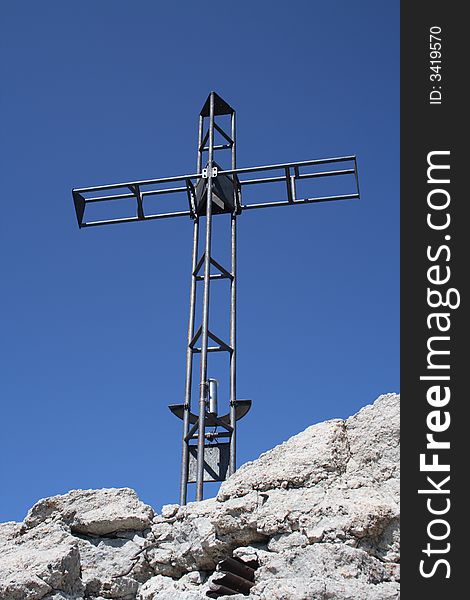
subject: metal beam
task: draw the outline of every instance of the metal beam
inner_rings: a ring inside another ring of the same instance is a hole
[[[200,377],[199,412],[197,463],[196,500],[199,501],[203,499],[204,467],[204,450],[205,422],[207,387],[207,360],[208,338],[209,314],[210,284],[210,264],[211,244],[212,222],[212,176],[214,133],[214,123],[215,97],[213,91],[210,95],[209,114],[209,134],[208,171],[206,212],[206,230],[204,264],[204,281],[203,300],[201,346]]]
[[[184,405],[183,428],[182,459],[180,489],[180,505],[186,505],[189,462],[189,450],[187,440],[190,420],[191,406],[191,390],[192,384],[193,354],[191,344],[194,334],[195,311],[196,299],[196,281],[194,273],[197,258],[199,231],[199,221],[197,217],[194,221],[193,230],[192,269],[191,274],[189,319],[188,328],[188,343],[186,355],[186,367],[185,390]]]
[[[285,201],[281,201],[262,203],[242,205],[243,210],[262,208],[269,208],[281,206],[291,206],[314,203],[354,199],[359,199],[359,194],[355,193],[353,194],[349,194],[333,196],[329,196],[313,198],[308,198],[294,201],[294,202]]]
[[[275,164],[260,166],[241,168],[233,168],[229,170],[224,170],[219,172],[219,175],[224,174],[237,174],[254,172],[266,170],[270,170],[283,169],[290,166],[291,168],[317,165],[348,161],[356,161],[356,155],[350,155],[348,156],[336,157],[321,159],[316,159],[304,161]]]

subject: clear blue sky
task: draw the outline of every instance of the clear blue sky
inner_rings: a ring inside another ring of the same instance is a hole
[[[399,26],[398,1],[267,2],[168,2],[107,0],[2,2],[0,6],[2,161],[0,393],[1,397],[0,520],[20,520],[36,499],[78,488],[130,486],[155,507],[178,500],[181,423],[170,414],[166,405],[183,401],[192,222],[181,219],[78,230],[70,192],[72,187],[195,172],[197,115],[211,88],[237,108],[239,167],[350,154],[358,155],[362,200],[247,212],[239,218],[239,324],[238,397],[254,399],[253,411],[240,425],[239,464],[320,420],[350,415],[382,393],[399,390],[398,222],[399,202]]]

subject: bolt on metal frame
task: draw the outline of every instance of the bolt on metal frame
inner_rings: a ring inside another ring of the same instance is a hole
[[[236,112],[215,92],[211,91],[199,115],[197,173],[182,176],[136,181],[82,188],[72,190],[78,224],[80,228],[110,224],[187,216],[193,220],[192,273],[191,279],[184,404],[169,406],[173,413],[183,420],[180,504],[186,504],[190,471],[191,455],[196,461],[196,501],[202,500],[204,483],[208,481],[221,481],[236,470],[236,437],[237,421],[247,413],[251,405],[250,400],[236,400],[236,383],[237,217],[245,210],[359,198],[359,189],[356,156],[347,156],[245,168],[236,168]],[[229,413],[223,416],[208,413],[208,354],[214,352],[227,352],[229,356]],[[228,344],[209,330],[209,321],[211,280],[230,280],[230,339]],[[349,175],[353,177],[354,190],[346,194],[298,199],[296,183],[300,180],[340,176]],[[213,216],[222,213],[230,214],[231,246],[231,264],[227,269],[216,261],[211,252]],[[92,221],[85,220],[86,207],[93,203],[105,203],[121,199],[135,199],[136,216]],[[267,202],[242,204],[242,191],[245,186],[276,182],[285,183],[286,199]],[[148,214],[145,208],[145,199],[150,196],[176,194],[187,195],[188,210]],[[191,413],[194,354],[200,354],[198,414]],[[206,463],[207,453],[213,449],[220,450],[218,457],[222,461],[222,450],[228,450],[228,464],[210,476],[211,466]],[[214,154],[220,150],[231,150],[231,168],[223,171],[215,161]],[[198,281],[203,285],[201,323],[196,331],[196,296]],[[199,255],[199,231],[201,218],[205,218],[205,232],[202,255]],[[224,131],[215,119],[224,115],[230,119],[230,134]],[[224,139],[222,144],[214,143],[216,131]],[[220,438],[228,438],[228,444],[218,444]],[[222,431],[207,431],[211,427],[220,427]],[[255,174],[249,179],[239,178],[248,174]],[[272,171],[280,171],[282,175],[273,175]],[[219,272],[211,274],[211,266]],[[205,153],[208,158],[203,167]],[[300,172],[309,167],[310,172]]]

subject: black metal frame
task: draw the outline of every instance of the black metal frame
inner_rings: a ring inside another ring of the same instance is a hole
[[[246,210],[360,198],[356,156],[347,156],[244,168],[236,168],[236,124],[235,111],[216,92],[211,92],[202,109],[199,118],[197,173],[174,177],[127,182],[76,189],[72,190],[78,224],[80,228],[120,223],[188,216],[194,221],[188,336],[186,359],[186,378],[184,404],[169,406],[173,413],[183,420],[181,485],[180,490],[180,504],[186,504],[191,441],[197,444],[196,500],[202,500],[205,470],[204,450],[220,438],[228,438],[230,456],[228,470],[229,475],[236,470],[236,436],[237,420],[247,413],[252,402],[236,400],[236,288],[237,216]],[[217,212],[231,212],[231,263],[228,269],[215,260],[211,253],[214,208],[213,193],[217,179],[226,176],[232,181],[234,202],[231,210],[218,208]],[[208,384],[208,354],[213,352],[227,352],[229,356],[230,382],[229,413],[220,418],[207,413]],[[209,330],[210,286],[212,280],[230,280],[230,341],[226,343]],[[300,180],[354,175],[354,190],[348,194],[302,198],[298,198],[296,183]],[[105,203],[121,199],[136,199],[136,216],[86,222],[86,206],[92,203]],[[284,181],[286,198],[276,201],[242,204],[242,190],[246,186]],[[145,197],[178,193],[187,195],[188,210],[147,214],[145,208]],[[201,356],[199,404],[197,415],[191,412],[192,399],[193,359],[198,352]],[[199,281],[203,282],[203,294],[201,324],[195,331],[196,301],[196,288]],[[214,152],[230,149],[231,157],[231,169],[221,170],[214,159]],[[202,179],[206,179],[204,215],[197,203],[196,187]],[[199,219],[205,218],[205,236],[202,253],[199,255]],[[216,121],[216,117],[225,115],[230,117],[231,131],[229,135]],[[226,143],[214,144],[215,131],[220,134]],[[320,167],[327,170],[304,172],[305,168]],[[207,430],[215,425],[223,430],[215,433]],[[248,174],[264,175],[248,179],[240,178]],[[211,265],[219,272],[211,275]],[[282,175],[273,175],[271,171],[281,171]],[[205,168],[203,163],[206,152],[207,158]],[[330,168],[339,164],[344,168]],[[209,346],[209,339],[215,344]]]
[[[137,181],[74,189],[73,195],[79,228],[144,220],[162,219],[171,217],[188,216],[194,219],[197,218],[195,188],[198,181],[204,178],[209,179],[208,169],[203,172],[168,178]],[[348,156],[252,167],[226,170],[215,170],[211,178],[224,175],[235,175],[239,199],[244,186],[266,183],[285,182],[287,199],[270,202],[244,204],[239,201],[237,213],[256,208],[269,208],[279,206],[287,206],[328,201],[356,199],[360,198],[356,155]],[[342,175],[354,175],[357,189],[349,194],[301,198],[297,198],[296,181],[307,179],[341,176]],[[84,213],[87,204],[132,198],[136,199],[136,216],[96,221],[84,221]],[[173,193],[186,193],[189,205],[188,210],[153,214],[145,214],[144,201],[146,197]],[[352,163],[351,168],[336,169],[301,174],[300,169],[312,166],[342,163]],[[249,179],[240,179],[241,174],[269,172],[275,170],[283,170],[284,174],[280,176],[264,177]],[[86,197],[86,194],[125,188],[130,192],[102,196]],[[184,186],[170,188],[141,190],[145,187],[178,182],[184,182]],[[219,146],[213,149],[227,149]]]

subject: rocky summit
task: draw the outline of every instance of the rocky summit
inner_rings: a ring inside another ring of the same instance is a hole
[[[347,420],[335,419],[314,425],[242,467],[222,485],[216,498],[186,505],[166,505],[158,515],[130,489],[75,490],[63,495],[43,499],[33,506],[22,523],[8,522],[0,525],[0,600],[203,600],[217,578],[216,564],[232,556],[256,567],[253,586],[248,593],[220,597],[235,600],[389,600],[399,599],[399,396],[387,393]]]

